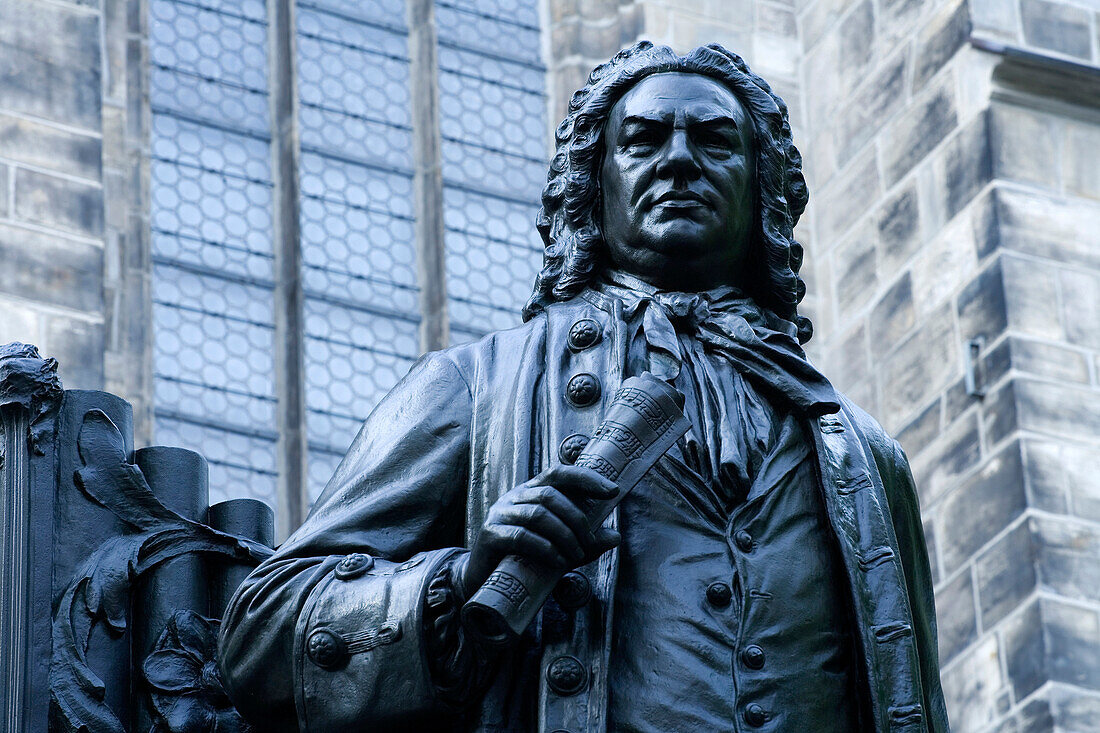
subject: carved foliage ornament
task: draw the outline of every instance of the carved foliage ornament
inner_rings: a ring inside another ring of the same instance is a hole
[[[131,591],[142,575],[166,561],[191,552],[221,555],[233,561],[256,565],[273,552],[258,542],[224,533],[180,516],[158,500],[149,487],[141,471],[127,460],[123,437],[107,415],[98,409],[85,414],[77,443],[83,467],[76,471],[75,482],[89,499],[110,510],[133,531],[105,542],[81,565],[61,597],[52,624],[53,649],[50,670],[50,730],[90,733],[126,733],[123,725],[105,703],[105,686],[88,664],[87,654],[92,628],[102,623],[113,636],[120,637],[126,628]],[[200,623],[176,617],[174,630],[166,629],[164,652],[177,641],[184,655],[194,652],[195,665],[204,682],[182,682],[184,666],[177,666],[178,675],[160,668],[169,657],[162,655],[153,662],[155,683],[166,711],[175,707],[165,696],[177,691],[190,702],[195,718],[180,716],[186,727],[161,727],[159,731],[230,731],[230,716],[218,716],[224,693],[211,677],[206,654],[212,650]],[[208,710],[214,710],[216,727],[205,726]],[[226,717],[226,728],[221,727],[222,717]],[[195,689],[182,690],[191,684]]]

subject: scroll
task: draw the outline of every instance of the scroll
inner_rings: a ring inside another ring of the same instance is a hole
[[[574,464],[587,467],[616,483],[620,491],[609,500],[589,500],[579,505],[589,519],[589,526],[594,531],[600,527],[618,503],[688,429],[689,423],[682,411],[683,397],[675,388],[647,372],[625,380],[609,406],[605,417]],[[513,554],[505,558],[463,607],[462,618],[468,632],[490,645],[502,645],[514,640],[529,626],[562,575],[561,571],[530,563]]]

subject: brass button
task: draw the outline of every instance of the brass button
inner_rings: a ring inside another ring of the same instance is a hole
[[[584,666],[576,657],[564,655],[556,658],[549,665],[547,672],[547,678],[550,688],[556,693],[563,696],[568,696],[578,693],[586,686],[588,675]]]
[[[567,436],[561,443],[559,447],[559,459],[563,464],[572,465],[589,442],[589,437],[580,433]]]
[[[751,703],[745,709],[743,715],[745,722],[752,727],[761,727],[767,720],[767,714],[763,707],[755,703]]]
[[[342,559],[335,569],[334,575],[337,579],[345,581],[351,580],[361,576],[374,566],[374,560],[371,556],[359,553],[352,553]]]
[[[745,666],[751,669],[756,670],[763,669],[765,662],[765,655],[761,647],[754,645],[749,645],[742,650],[741,655],[741,659]]]
[[[570,348],[575,351],[580,351],[591,347],[598,343],[601,336],[601,332],[599,324],[593,320],[588,318],[579,320],[573,324],[569,332],[567,341]]]
[[[587,407],[598,401],[601,391],[600,382],[595,376],[589,373],[579,373],[571,378],[567,385],[567,400],[575,407]]]
[[[558,582],[553,592],[554,598],[564,610],[576,610],[584,606],[590,600],[592,593],[590,581],[583,573],[572,571],[565,574]]]
[[[744,530],[739,530],[736,533],[734,538],[738,548],[744,552],[750,552],[753,548],[753,539],[750,533]]]
[[[346,665],[350,656],[345,641],[338,635],[331,630],[322,628],[314,631],[307,640],[307,655],[312,662],[323,669],[334,670],[340,669]]]
[[[729,585],[723,582],[714,582],[707,587],[706,592],[706,596],[709,603],[714,606],[720,608],[728,607],[732,599],[732,591]]]

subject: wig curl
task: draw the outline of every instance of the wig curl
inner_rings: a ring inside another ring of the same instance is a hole
[[[543,264],[522,315],[527,321],[552,302],[572,299],[593,282],[607,262],[607,249],[601,229],[599,174],[604,152],[604,129],[612,107],[625,92],[647,76],[667,72],[696,73],[716,80],[731,91],[753,120],[757,192],[752,234],[743,285],[747,295],[779,317],[796,324],[799,341],[805,343],[812,336],[812,323],[796,312],[806,287],[799,275],[804,249],[793,237],[793,228],[807,205],[808,193],[801,167],[801,155],[793,143],[786,105],[764,79],[752,73],[742,58],[717,44],[700,47],[681,57],[668,47],[641,41],[617,53],[610,61],[594,68],[585,85],[572,96],[566,117],[555,132],[556,152],[551,161],[536,225],[545,245]]]

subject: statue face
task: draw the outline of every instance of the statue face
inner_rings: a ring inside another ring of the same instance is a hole
[[[755,177],[752,121],[736,97],[722,83],[694,73],[663,73],[646,77],[623,95],[611,109],[605,130],[605,152],[600,172],[603,233],[613,265],[660,287],[681,290],[705,290],[721,284],[737,284],[753,227]]]

